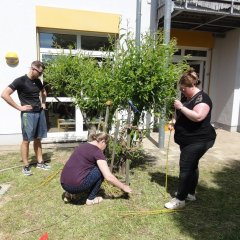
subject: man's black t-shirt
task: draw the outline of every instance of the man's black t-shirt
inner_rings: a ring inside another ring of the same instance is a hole
[[[9,86],[13,91],[17,90],[18,96],[22,106],[25,105],[31,105],[33,108],[33,112],[34,110],[35,109],[40,109],[41,107],[41,103],[39,95],[40,91],[43,89],[43,85],[40,79],[37,79],[33,80],[29,79],[27,75],[24,75],[14,80]]]
[[[202,103],[209,105],[210,109],[209,113],[208,114],[205,119],[199,122],[196,122],[192,121],[185,116],[181,111],[177,110],[177,114],[176,123],[174,127],[175,128],[175,132],[174,139],[175,137],[175,142],[180,145],[186,145],[194,143],[203,142],[207,142],[213,140],[215,140],[216,136],[216,133],[210,122],[211,118],[212,102],[210,98],[205,92],[201,91],[200,91],[191,99],[187,102],[186,99],[182,100],[183,105],[189,109],[192,110],[197,104]]]

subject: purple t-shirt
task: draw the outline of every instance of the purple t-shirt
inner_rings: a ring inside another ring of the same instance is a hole
[[[72,186],[78,186],[94,167],[97,166],[97,160],[106,160],[106,159],[102,151],[96,146],[89,143],[86,143],[79,145],[72,154],[62,170],[61,179],[61,183]]]

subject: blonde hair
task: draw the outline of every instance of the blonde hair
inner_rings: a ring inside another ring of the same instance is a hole
[[[179,85],[183,85],[187,87],[191,87],[199,85],[201,83],[196,72],[195,73],[194,69],[191,69],[184,74],[182,76],[179,81]]]
[[[110,138],[108,134],[104,132],[99,132],[101,133],[94,133],[90,134],[89,139],[91,141],[97,140],[95,141],[99,142],[103,140],[107,141],[106,142],[107,144]]]

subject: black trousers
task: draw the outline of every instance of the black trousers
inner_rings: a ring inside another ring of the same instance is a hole
[[[177,199],[181,200],[185,200],[188,194],[195,194],[195,191],[198,183],[199,173],[198,165],[200,159],[207,151],[210,148],[214,145],[215,140],[214,140],[204,143],[196,143],[184,146],[180,146],[180,152],[181,150],[180,159],[180,169],[179,180]]]

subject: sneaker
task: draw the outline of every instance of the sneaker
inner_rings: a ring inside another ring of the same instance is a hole
[[[101,197],[95,197],[95,198],[91,200],[87,199],[86,201],[86,205],[91,206],[92,205],[101,203],[103,200],[103,198]]]
[[[37,163],[37,168],[44,170],[49,170],[51,167],[48,165],[44,163]]]
[[[185,200],[192,201],[196,201],[196,196],[193,194],[188,194]],[[177,196],[177,192],[176,191],[174,195]]]
[[[173,198],[172,200],[164,205],[165,208],[174,210],[175,209],[180,209],[185,207],[185,200],[182,201],[176,198]]]
[[[25,166],[22,168],[22,172],[25,176],[29,176],[33,174],[32,173],[30,169],[30,166]]]

